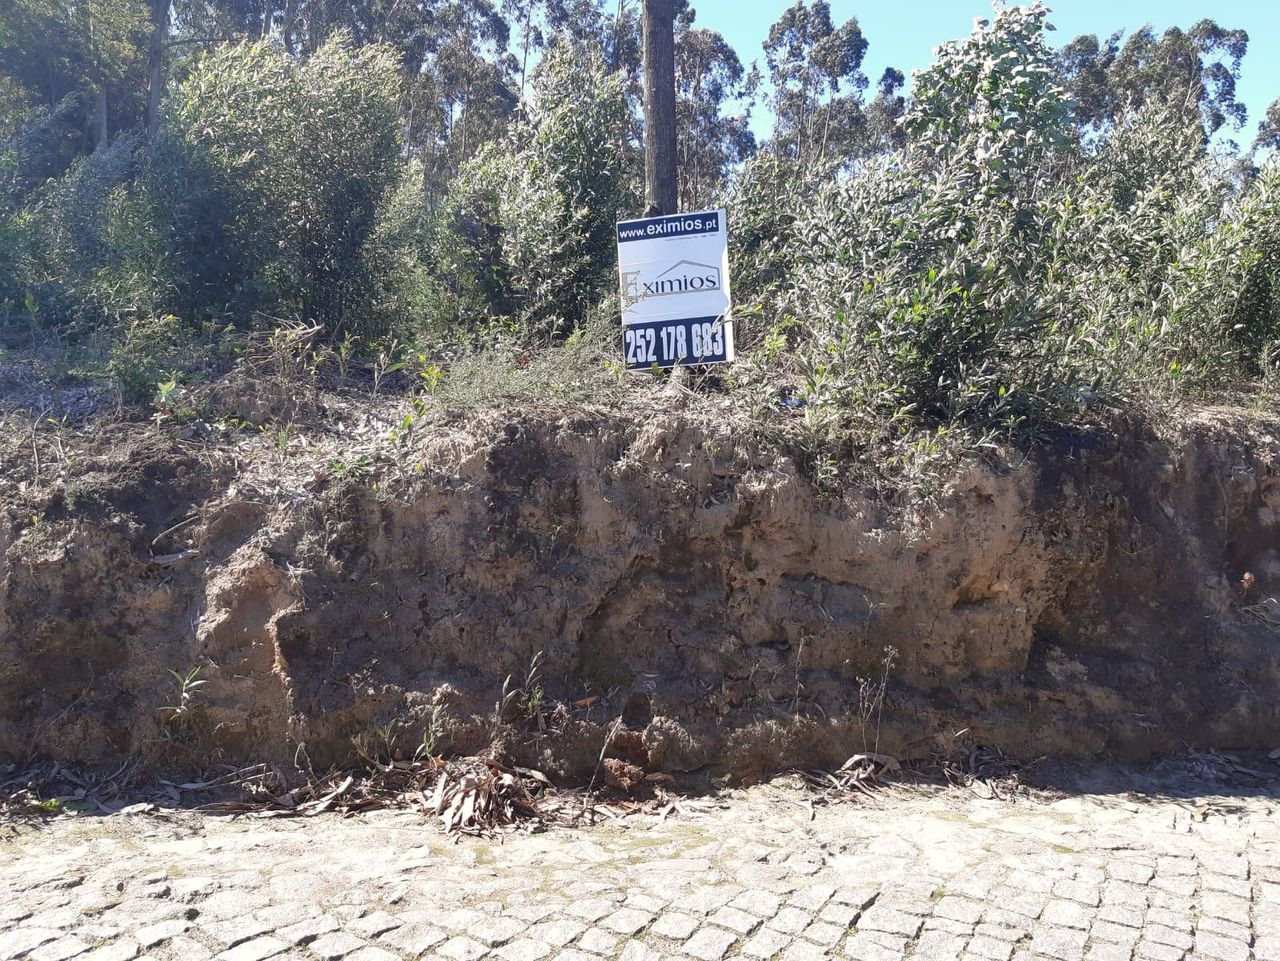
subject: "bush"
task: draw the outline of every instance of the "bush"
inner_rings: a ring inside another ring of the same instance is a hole
[[[7,242],[0,258],[0,297],[49,323],[73,324],[78,331],[106,330],[119,343],[114,369],[124,372],[152,338],[145,331],[167,331],[160,340],[172,346],[175,323],[190,337],[202,337],[210,324],[248,326],[285,320],[321,324],[331,338],[377,338],[406,323],[422,245],[421,191],[399,149],[397,61],[385,48],[355,46],[338,36],[301,64],[268,42],[227,45],[198,61],[173,94],[154,140],[128,134],[90,155],[25,198],[12,186],[9,209],[0,208],[0,236]],[[18,150],[0,154],[11,181],[27,169]],[[157,346],[157,355],[166,365],[183,352]]]
[[[615,285],[615,222],[621,211],[635,203],[626,188],[625,171],[619,148],[628,118],[621,77],[607,74],[599,61],[585,61],[559,48],[549,51],[540,67],[527,119],[505,140],[488,145],[463,167],[438,216],[432,247],[432,272],[439,291],[431,305],[427,323],[437,333],[455,336],[496,322],[524,339],[560,338],[580,325],[591,308]]]
[[[831,431],[907,434],[922,426],[1024,439],[1098,404],[1204,393],[1264,373],[1277,349],[1280,234],[1276,166],[1265,167],[1252,181],[1241,182],[1237,167],[1208,152],[1202,129],[1181,110],[1156,103],[1118,122],[1097,147],[1082,144],[1070,119],[1049,51],[1042,39],[1048,11],[1039,6],[1005,9],[965,41],[943,45],[933,66],[917,78],[906,148],[825,183],[810,202],[798,204],[777,167],[749,168],[737,198],[736,223],[748,225],[735,266],[754,290],[774,291],[764,300],[795,349],[779,353],[777,337],[766,343],[774,362],[802,381],[811,421]]]
[[[834,178],[838,164],[833,163],[799,162],[767,150],[752,157],[732,182],[722,201],[728,210],[730,250],[734,298],[741,310],[770,309],[780,288],[793,274],[794,266],[789,259],[796,222],[811,206],[822,185]]]
[[[1051,306],[1038,296],[1048,265],[1044,255],[1047,229],[1042,207],[1048,175],[1068,164],[1070,141],[1063,133],[1067,113],[1050,69],[1051,53],[1041,40],[1044,10],[1008,9],[964,43],[944,45],[934,66],[917,78],[917,98],[906,120],[915,137],[905,151],[869,162],[853,174],[828,184],[797,220],[784,256],[790,275],[781,305],[800,331],[799,358],[810,404],[851,412],[855,418],[879,425],[908,421],[1019,431],[1074,407],[1081,395],[1077,374],[1066,360],[1067,342],[1053,324]]]
[[[168,277],[156,267],[160,239],[130,187],[142,161],[142,138],[125,135],[109,146],[75,162],[65,175],[48,183],[33,196],[25,219],[31,227],[23,267],[25,284],[47,325],[70,325],[84,333],[154,311],[162,300]]]
[[[356,47],[339,34],[301,64],[267,42],[226,46],[201,61],[175,92],[168,109],[164,133],[153,158],[147,185],[167,218],[176,243],[175,264],[189,309],[219,310],[239,320],[252,310],[319,323],[336,339],[347,328],[360,335],[378,331],[387,322],[372,309],[377,284],[366,249],[405,172],[399,142],[397,63],[391,51],[379,46]]]

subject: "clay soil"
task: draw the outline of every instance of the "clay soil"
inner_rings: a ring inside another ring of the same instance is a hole
[[[412,412],[408,396],[233,376],[188,399],[191,408],[158,417],[118,410],[105,394],[9,389],[0,427],[0,761],[50,757],[97,766],[139,757],[158,769],[266,761],[299,772],[350,761],[354,745],[409,757],[426,739],[439,752],[495,750],[563,777],[590,777],[607,730],[643,770],[755,775],[793,766],[837,764],[859,750],[907,756],[992,744],[1018,755],[1147,757],[1192,745],[1271,749],[1280,725],[1280,432],[1276,420],[1243,410],[1193,409],[1160,430],[1132,424],[1065,428],[1036,450],[987,452],[950,467],[929,497],[818,476],[786,430],[760,427],[728,395],[635,386],[620,404],[530,402]]]

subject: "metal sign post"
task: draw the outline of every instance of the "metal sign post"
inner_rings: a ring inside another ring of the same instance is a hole
[[[628,369],[726,363],[734,359],[733,329],[731,324],[726,211],[722,209],[619,222],[617,228],[625,362]]]

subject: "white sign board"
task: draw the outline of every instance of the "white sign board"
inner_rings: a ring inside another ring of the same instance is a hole
[[[617,232],[625,360],[628,369],[732,362],[734,358],[733,331],[731,325],[726,211],[722,209],[619,222]]]

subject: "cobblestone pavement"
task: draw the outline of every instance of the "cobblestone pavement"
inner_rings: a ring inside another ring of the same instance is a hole
[[[0,824],[0,959],[126,961],[138,958],[235,961],[380,961],[424,957],[456,961],[660,961],[879,959],[1028,959],[1280,961],[1280,804],[1268,795],[1142,797],[1122,792],[1073,793],[1060,800],[983,801],[959,790],[918,790],[876,803],[809,808],[795,788],[775,785],[734,792],[725,807],[701,815],[509,837],[503,844],[444,838],[418,816],[403,812],[290,821],[213,818],[196,815],[92,817]]]

